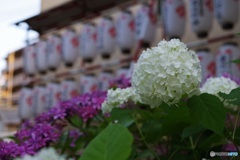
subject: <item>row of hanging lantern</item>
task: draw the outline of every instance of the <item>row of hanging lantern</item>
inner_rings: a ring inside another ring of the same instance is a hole
[[[25,70],[28,75],[32,75],[38,71],[42,73],[46,72],[48,69],[55,70],[60,64],[62,59],[67,66],[71,66],[75,61],[79,54],[84,61],[91,62],[99,52],[103,58],[109,58],[112,53],[114,53],[115,47],[118,46],[123,53],[130,53],[133,48],[134,44],[139,41],[143,41],[144,43],[149,45],[154,39],[155,32],[156,28],[156,18],[154,19],[154,15],[152,9],[152,7],[147,4],[144,4],[137,10],[135,17],[130,10],[125,10],[121,11],[117,18],[115,23],[112,18],[113,17],[104,16],[96,26],[94,23],[88,23],[84,24],[82,29],[79,35],[72,29],[68,29],[60,36],[56,34],[51,35],[47,40],[42,40],[34,45],[27,46],[24,50],[25,62]]]
[[[120,12],[115,23],[112,17],[106,16],[101,19],[98,25],[91,23],[84,24],[79,36],[73,29],[67,29],[61,37],[56,34],[51,35],[48,40],[42,40],[34,46],[29,46],[24,49],[25,59],[25,70],[27,74],[31,75],[38,71],[44,73],[49,69],[52,70],[56,69],[60,64],[62,59],[67,66],[71,66],[76,60],[79,53],[85,61],[91,62],[99,52],[103,58],[109,58],[114,51],[115,47],[118,46],[123,53],[130,53],[135,43],[141,41],[144,47],[149,47],[155,36],[156,31],[157,13],[155,13],[153,6],[145,3],[138,8],[135,15],[129,10],[124,10]],[[224,29],[231,29],[238,20],[238,16],[239,0],[190,0],[189,4],[190,22],[193,30],[199,38],[207,36],[212,27],[213,16],[215,11],[215,17]],[[184,0],[163,0],[161,4],[162,8],[161,11],[165,33],[168,38],[181,38],[184,34],[186,22],[186,9]]]
[[[237,44],[232,42],[226,42],[219,47],[217,54],[213,54],[208,50],[210,49],[200,49],[195,53],[197,53],[200,60],[201,65],[202,69],[202,82],[203,82],[209,77],[220,76],[224,74],[228,74],[236,78],[240,78],[240,67],[238,64],[232,63],[230,62],[232,61],[240,58],[240,50]]]
[[[102,90],[103,91],[107,90],[110,86],[110,81],[114,79],[114,77],[120,77],[124,76],[127,77],[129,73],[129,66],[124,66],[119,69],[115,76],[112,70],[104,70],[96,76],[95,74],[86,74],[81,76],[79,83],[74,79],[70,78],[66,79],[61,82],[57,81],[52,81],[45,85],[41,84],[34,86],[35,87],[30,86],[26,86],[21,89],[19,99],[19,115],[21,119],[28,119],[40,114],[57,105],[59,101],[67,100],[73,98],[77,96],[81,93],[81,94],[88,93],[98,90]]]
[[[232,29],[236,23],[238,19],[239,11],[239,0],[190,0],[189,3],[190,22],[193,32],[195,32],[199,38],[207,37],[208,33],[212,29],[213,15],[214,15],[219,23],[223,29]],[[173,38],[178,37],[176,38],[181,38],[184,34],[186,22],[186,11],[185,4],[184,0],[166,0],[162,2],[162,12],[165,32],[167,37]]]

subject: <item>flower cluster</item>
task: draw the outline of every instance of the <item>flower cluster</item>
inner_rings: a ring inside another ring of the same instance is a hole
[[[69,138],[73,139],[72,140],[71,144],[70,145],[71,147],[75,147],[75,143],[79,137],[83,135],[83,133],[76,129],[72,130],[69,132]]]
[[[219,97],[218,93],[220,93],[220,92],[228,94],[229,93],[234,89],[238,87],[238,84],[234,81],[227,77],[223,76],[224,77],[219,77],[211,78],[207,79],[207,80],[203,85],[201,88],[201,92],[204,93],[212,94],[218,96],[221,100],[221,97]],[[237,109],[237,106],[229,104],[230,103],[224,102],[224,106],[232,109],[235,110]]]
[[[139,101],[138,100],[138,98],[136,94],[135,93],[135,89],[131,87],[123,89],[118,88],[114,90],[112,89],[108,90],[107,97],[107,99],[103,102],[102,107],[103,114],[104,113],[112,112],[110,111],[114,108],[120,107],[123,104],[131,100],[135,102]]]
[[[85,122],[94,117],[101,110],[101,106],[106,97],[106,92],[98,91],[89,94],[84,94],[80,96],[67,101],[61,102],[56,106],[51,109],[47,112],[43,113],[39,116],[35,118],[33,122],[26,121],[21,127],[21,129],[17,132],[15,136],[18,143],[12,142],[0,142],[0,160],[8,160],[12,158],[23,156],[27,154],[29,155],[33,155],[38,152],[42,148],[48,146],[52,143],[57,142],[61,135],[61,132],[66,125],[66,118],[68,118],[75,115],[81,117]],[[82,133],[78,133],[75,131],[70,131],[70,137],[72,140],[71,146],[74,146],[76,141],[78,137],[82,135]]]
[[[22,156],[26,154],[32,155],[36,153],[39,149],[48,145],[52,142],[56,142],[58,139],[60,135],[60,133],[59,129],[49,124],[44,123],[40,123],[32,126],[28,128],[25,128],[21,130],[16,133],[16,138],[19,142],[20,143],[10,142],[1,142],[0,145],[0,156],[1,160],[9,160],[11,156],[12,157],[17,157]]]
[[[119,78],[114,79],[109,82],[110,83],[109,87],[110,85],[110,88],[119,88],[123,89],[126,88],[131,87],[131,82],[130,78],[124,77],[126,76],[122,76]]]
[[[51,148],[45,148],[41,150],[40,149],[40,153],[39,151],[36,155],[32,156],[30,155],[26,155],[22,158],[18,158],[14,160],[66,160],[65,156],[59,155],[56,151],[55,149]]]
[[[237,78],[227,73],[225,73],[221,75],[226,78],[230,78],[231,80],[235,82],[240,86],[240,78]]]
[[[223,77],[214,77],[216,78],[211,78],[207,79],[207,80],[202,87],[201,90],[202,93],[207,93],[212,94],[218,96],[219,91],[220,92],[225,93],[227,94],[231,92],[231,90],[232,90],[238,87],[238,84],[229,78]]]
[[[159,43],[157,47],[154,47],[143,52],[139,58],[135,66],[132,77],[132,85],[135,89],[140,98],[140,102],[150,105],[152,108],[159,106],[163,102],[170,104],[177,103],[184,95],[189,97],[195,94],[199,93],[199,85],[201,81],[201,68],[199,60],[194,52],[187,49],[185,44],[181,42],[177,39],[173,39],[168,42],[164,40]]]
[[[106,98],[106,92],[104,91],[95,91],[95,92],[84,94],[78,97],[72,99],[68,101],[63,102],[60,106],[65,109],[67,114],[70,115],[75,114],[81,117],[85,122],[89,119],[91,119],[96,115],[97,115],[100,110],[101,110],[101,106],[104,101]]]

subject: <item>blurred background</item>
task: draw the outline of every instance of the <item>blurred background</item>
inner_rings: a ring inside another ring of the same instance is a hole
[[[108,90],[110,80],[121,77],[130,77],[134,64],[142,50],[152,46],[156,46],[162,39],[169,40],[177,37],[198,54],[202,67],[203,83],[209,76],[219,76],[226,73],[240,79],[240,66],[229,62],[240,58],[239,41],[240,26],[239,17],[240,0],[113,0],[9,0],[0,2],[0,122],[0,136],[15,130],[22,120],[30,119],[54,106],[60,101],[66,100],[81,94],[99,90]]]

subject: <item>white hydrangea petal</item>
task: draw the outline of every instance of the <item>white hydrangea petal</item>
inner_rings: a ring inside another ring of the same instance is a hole
[[[184,94],[191,96],[195,93],[199,93],[199,86],[201,79],[201,68],[199,60],[194,52],[187,49],[185,44],[181,42],[177,39],[173,39],[168,42],[164,40],[159,43],[157,47],[154,47],[143,52],[139,58],[135,68],[134,69],[132,79],[132,85],[135,89],[139,97],[140,102],[150,105],[152,108],[159,106],[163,102],[171,104],[176,103],[181,99]]]
[[[107,113],[111,112],[113,108],[116,108],[121,106],[121,104],[123,104],[131,100],[135,102],[139,101],[138,95],[136,95],[136,92],[134,88],[130,87],[128,88],[122,89],[118,88],[114,90],[113,89],[109,89],[107,94],[107,98],[102,104],[101,109],[103,113]]]
[[[232,90],[238,87],[238,84],[229,78],[223,77],[214,77],[216,78],[211,78],[207,79],[207,80],[201,88],[201,93],[205,93],[212,94],[219,97],[218,93],[222,92],[223,93],[229,94]],[[237,106],[232,105],[225,102],[224,105],[233,109],[237,108]]]

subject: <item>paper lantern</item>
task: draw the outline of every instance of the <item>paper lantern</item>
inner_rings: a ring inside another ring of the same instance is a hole
[[[43,40],[39,41],[38,44],[37,42],[35,46],[36,56],[36,65],[39,72],[43,74],[47,71],[48,67],[47,62],[47,41]]]
[[[134,68],[136,64],[136,62],[132,61],[130,64],[130,65],[127,76],[129,78],[131,78],[133,74]]]
[[[135,34],[138,41],[142,41],[143,43],[143,47],[149,47],[151,42],[153,42],[153,41],[155,37],[156,30],[156,26],[157,22],[156,15],[153,14],[153,8],[152,8],[147,4],[142,4],[138,10],[137,9],[135,20],[135,29],[136,27]]]
[[[116,25],[117,35],[117,43],[120,48],[122,52],[122,53],[126,54],[130,54],[135,42],[134,43],[135,39],[134,40],[135,27],[134,18],[131,12],[132,11],[126,10],[124,11],[122,11],[117,19]]]
[[[62,44],[63,48],[62,53],[63,59],[66,65],[70,67],[72,66],[76,59],[79,53],[79,41],[77,33],[72,29],[67,29],[62,36]]]
[[[186,18],[185,4],[183,0],[165,0],[167,1],[163,2],[162,9],[163,20],[165,32],[166,34],[170,39],[175,38],[181,38],[183,35],[185,30]]]
[[[95,57],[97,54],[97,30],[94,24],[90,23],[84,25],[82,31],[80,35],[80,53],[81,56],[85,62],[92,62]]]
[[[235,23],[238,21],[239,11],[239,0],[214,0],[214,9],[216,18],[218,22],[219,22],[223,29],[231,29],[233,28]]]
[[[62,41],[60,36],[56,34],[52,35],[48,40],[48,45],[47,60],[48,68],[51,70],[56,70],[58,66],[59,66],[61,61],[62,47]]]
[[[98,75],[99,86],[99,90],[105,91],[109,89],[109,85],[110,79],[111,81],[114,77],[113,72],[110,70],[105,70]]]
[[[23,49],[24,55],[24,69],[27,75],[28,74],[30,76],[34,75],[36,72],[37,71],[36,66],[36,57],[35,50],[34,46],[30,45],[31,46],[28,46]]]
[[[98,88],[98,82],[96,76],[93,74],[88,74],[84,75],[81,75],[80,80],[81,93],[86,94],[84,93],[89,93],[97,90]]]
[[[190,19],[192,30],[196,33],[199,38],[202,38],[207,37],[209,31],[211,30],[213,18],[213,1],[211,0],[191,0],[190,3]]]
[[[204,81],[209,77],[214,77],[216,74],[216,69],[215,58],[214,54],[210,53],[209,49],[200,49],[196,52],[200,61],[201,66],[202,70],[202,82],[206,82]]]
[[[34,115],[39,115],[45,111],[46,111],[47,107],[47,90],[45,86],[39,85],[40,86],[35,86],[34,89],[33,93],[34,99],[34,104],[33,111]]]
[[[62,99],[61,90],[61,85],[57,82],[50,82],[47,86],[47,107],[48,109],[53,107],[57,105],[61,100]]]
[[[99,50],[102,55],[103,58],[110,58],[110,55],[114,52],[115,46],[116,31],[114,23],[112,18],[110,17],[104,16],[106,17],[102,18],[97,28],[97,46]]]
[[[129,77],[130,66],[128,65],[124,66],[123,66],[117,70],[116,75],[118,78],[123,77]]]
[[[227,73],[235,77],[236,78],[240,78],[240,65],[238,64],[231,63],[232,60],[240,59],[240,51],[236,43],[235,43],[227,42],[229,43],[224,43],[219,49],[216,59],[217,71],[217,76],[221,76],[222,74]]]
[[[23,87],[20,92],[19,100],[18,105],[19,116],[22,120],[26,120],[32,118],[33,116],[32,112],[33,112],[34,101],[33,96],[33,90],[31,88],[27,87]]]
[[[75,79],[66,79],[68,80],[64,80],[61,84],[62,100],[68,100],[75,97],[79,96],[80,93],[79,88],[80,90],[78,83],[73,80]]]

